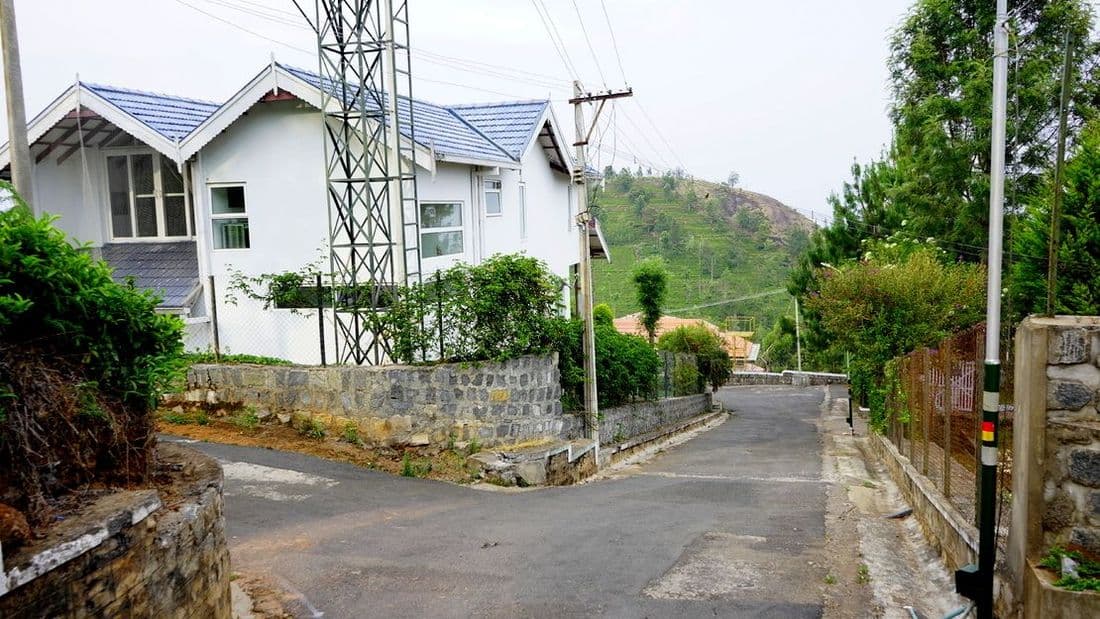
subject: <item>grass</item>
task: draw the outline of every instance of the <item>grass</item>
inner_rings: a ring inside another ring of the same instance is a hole
[[[216,358],[213,352],[198,352],[194,353],[185,353],[183,356],[184,360],[191,364],[211,364],[215,363],[228,364],[248,364],[278,366],[289,366],[294,364],[290,361],[278,358],[245,354],[222,354]]]
[[[344,427],[341,436],[344,441],[354,445],[362,447],[364,443],[360,435],[358,426],[353,422],[347,422]]]
[[[432,472],[433,466],[431,460],[427,459],[417,459],[415,460],[410,457],[410,453],[407,451],[403,454],[402,461],[401,476],[406,477],[414,477],[416,478],[425,477]]]
[[[631,204],[628,192],[623,193],[613,179],[596,198],[602,227],[612,251],[614,262],[594,261],[593,266],[595,287],[594,302],[611,304],[617,317],[639,310],[631,275],[636,262],[658,254],[663,258],[669,271],[668,288],[669,309],[700,305],[785,287],[787,275],[796,262],[793,246],[789,247],[784,231],[748,230],[739,227],[736,217],[719,205],[730,200],[728,190],[715,184],[694,182],[694,191],[700,198],[708,192],[718,206],[689,208],[685,180],[674,194],[666,195],[659,185],[659,179],[634,178],[630,192],[644,186],[653,196],[640,218]],[[724,318],[733,315],[758,317],[758,331],[769,325],[780,315],[793,313],[788,295],[775,295],[678,313],[684,316],[704,317],[721,325]],[[741,198],[757,200],[751,192],[743,192]]]
[[[159,419],[167,423],[174,425],[196,425],[205,426],[211,423],[209,415],[204,411],[199,409],[188,411],[162,411],[159,415]]]
[[[1100,561],[1087,557],[1078,551],[1055,546],[1049,552],[1038,564],[1042,567],[1060,575],[1053,585],[1072,591],[1100,591]],[[1077,563],[1078,578],[1061,576],[1061,563],[1063,557],[1068,557]]]
[[[319,419],[308,417],[302,417],[297,420],[296,428],[301,435],[308,438],[317,439],[323,439],[327,434],[327,430],[324,424]]]
[[[253,430],[258,427],[261,421],[254,407],[248,406],[228,418],[229,423],[243,430]]]
[[[836,584],[837,580],[836,577],[831,574],[829,574],[824,577],[824,583],[827,585],[832,585]]]
[[[868,566],[865,564],[861,564],[857,569],[857,575],[856,580],[858,584],[866,584],[870,582],[871,578]]]

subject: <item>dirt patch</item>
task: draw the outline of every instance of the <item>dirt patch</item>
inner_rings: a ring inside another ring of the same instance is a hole
[[[430,447],[372,447],[361,444],[354,435],[342,436],[323,426],[307,424],[285,424],[278,421],[264,422],[238,416],[209,416],[184,415],[171,411],[163,411],[158,415],[157,432],[208,442],[263,448],[307,454],[328,460],[342,462],[399,475],[462,483],[475,482],[475,476],[466,461],[467,449]]]

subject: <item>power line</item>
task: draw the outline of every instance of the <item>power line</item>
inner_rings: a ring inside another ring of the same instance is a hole
[[[183,0],[175,0],[177,3],[203,14],[208,17],[252,35],[300,52],[310,54],[314,54],[316,50],[308,50],[282,41],[268,36],[252,30],[193,5]]]
[[[636,101],[638,108],[658,136],[667,148],[673,157],[677,162],[681,168],[685,168],[683,162],[659,128],[646,111],[642,106],[640,101]]]
[[[310,29],[301,23],[295,16],[282,16],[275,14],[262,11],[256,8],[252,8],[245,6],[226,0],[201,0],[204,2],[265,19],[285,26],[306,29]],[[262,7],[268,9],[271,7]]]
[[[786,288],[779,288],[734,298],[731,298],[718,301],[686,307],[673,309],[663,310],[670,313],[682,312],[710,307],[759,298],[781,294],[789,294]]]
[[[605,89],[608,87],[606,79],[597,55],[595,51],[585,25],[584,20],[576,0],[573,0],[572,2],[579,21],[583,36],[595,63],[598,72]]]
[[[569,57],[568,52],[564,45],[564,40],[559,45],[559,37],[554,36],[557,31],[548,12],[544,16],[543,11],[547,9],[541,2],[541,0],[532,0],[533,5],[543,24],[544,28],[547,32],[555,49],[570,75],[576,77],[578,74]]]
[[[627,80],[617,42],[608,12],[604,0],[601,0],[601,4],[613,46],[620,72],[624,83],[627,83]]]

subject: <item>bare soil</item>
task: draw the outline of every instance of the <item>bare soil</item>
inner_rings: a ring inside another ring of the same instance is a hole
[[[271,449],[306,454],[328,460],[347,463],[395,474],[467,484],[476,480],[466,461],[467,452],[458,448],[442,449],[435,447],[377,447],[364,445],[329,432],[322,436],[310,435],[290,425],[273,420],[243,428],[236,417],[184,417],[162,412],[157,419],[157,432],[203,441]]]

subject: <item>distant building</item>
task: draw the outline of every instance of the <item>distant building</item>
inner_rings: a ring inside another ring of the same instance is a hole
[[[672,316],[661,316],[656,328],[656,334],[658,338],[665,333],[672,331],[682,326],[702,325],[716,335],[722,340],[724,347],[733,360],[735,370],[761,371],[759,367],[755,365],[759,351],[759,344],[755,344],[741,335],[731,332],[722,330],[711,322],[697,318],[683,318]],[[615,319],[613,323],[616,330],[622,333],[649,337],[641,321],[641,313],[635,313]]]

